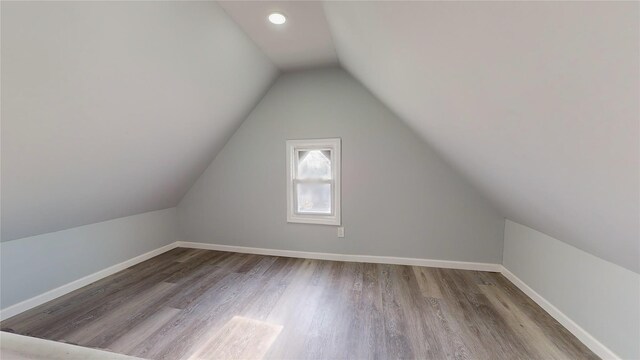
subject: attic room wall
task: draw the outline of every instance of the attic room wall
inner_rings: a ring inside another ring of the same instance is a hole
[[[277,76],[277,69],[214,1],[1,1],[1,22],[2,211],[1,241],[8,241],[151,211],[174,207],[204,170]]]
[[[640,359],[640,349],[640,275],[625,268],[592,255],[572,246],[520,224],[506,220],[503,262],[505,267],[584,329],[623,359]]]
[[[275,249],[351,254],[390,256],[480,262],[501,263],[504,220],[489,203],[435,155],[433,151],[401,121],[343,69],[331,68],[286,74],[280,77],[178,205],[178,214],[182,240],[209,243]],[[339,239],[333,226],[286,223],[285,166],[285,140],[290,139],[325,138],[342,137],[342,218],[346,236]]]
[[[1,287],[0,308],[5,309],[10,306],[91,274],[176,241],[177,233],[177,219],[175,207],[163,210],[155,211],[55,232],[0,243],[0,279]]]
[[[640,1],[326,1],[324,6],[342,66],[396,113],[497,206],[503,215],[599,257],[640,273],[640,127],[640,65]]]

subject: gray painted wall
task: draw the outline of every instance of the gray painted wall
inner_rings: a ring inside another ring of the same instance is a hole
[[[639,1],[324,1],[325,9],[341,64],[404,120],[453,166],[494,203],[504,216],[539,230],[571,245],[640,273],[640,85],[640,16]]]
[[[165,245],[176,241],[177,231],[176,208],[155,211],[51,233],[34,236],[6,242],[0,243],[0,308],[4,308],[109,267]]]
[[[395,256],[450,260],[501,263],[503,219],[482,196],[473,189],[400,120],[345,71],[338,69],[321,69],[283,75],[277,81],[178,205],[178,217],[183,240],[239,246],[351,254]],[[335,226],[288,224],[286,220],[285,141],[289,139],[342,137],[342,217],[346,238],[337,238]]]
[[[175,206],[209,164],[275,79],[278,71],[215,1],[1,1],[1,139],[2,241],[8,241]]]
[[[507,220],[505,228],[504,253],[503,260],[504,266],[606,346],[625,359],[640,359],[640,280],[640,275],[613,263],[606,261],[530,228]]]

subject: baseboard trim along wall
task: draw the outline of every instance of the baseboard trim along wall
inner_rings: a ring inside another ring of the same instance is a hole
[[[453,261],[413,258],[361,255],[326,253],[284,250],[225,245],[178,241],[178,247],[213,250],[242,253],[286,257],[302,258],[323,260],[372,263],[419,266],[481,271],[496,272],[500,272],[502,268],[502,264]]]
[[[500,272],[502,267],[500,264],[466,262],[424,259],[395,257],[339,254],[295,251],[258,248],[177,241],[94,273],[51,290],[0,310],[0,320],[6,319],[28,310],[90,284],[101,279],[175,248],[180,247],[265,255],[287,257],[292,257],[325,260],[359,262],[380,263],[434,267],[495,272]]]
[[[592,351],[597,355],[603,359],[622,359],[611,350],[599,341],[560,310],[530,287],[524,282],[502,265],[501,273],[518,288],[522,291],[562,325]]]
[[[616,354],[604,345],[516,276],[500,264],[453,261],[428,259],[363,255],[324,253],[271,249],[179,241],[172,243],[107,268],[11,306],[0,311],[0,321],[28,310],[113,274],[168,251],[179,247],[222,251],[273,256],[303,258],[325,260],[376,263],[432,267],[493,272],[500,272],[517,287],[533,300],[595,353],[603,359],[621,359]]]
[[[159,248],[140,255],[81,278],[51,290],[0,310],[0,320],[6,319],[28,310],[78,289],[144,261],[177,247],[177,241]]]

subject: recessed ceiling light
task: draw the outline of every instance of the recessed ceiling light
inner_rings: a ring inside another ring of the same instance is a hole
[[[269,15],[268,18],[271,23],[278,25],[284,24],[286,22],[286,18],[282,13],[274,12]]]

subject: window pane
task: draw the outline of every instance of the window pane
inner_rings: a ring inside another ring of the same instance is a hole
[[[296,183],[297,209],[297,213],[310,213],[331,214],[331,184],[321,183]]]
[[[326,180],[331,179],[331,150],[311,150],[309,151],[298,151],[298,160],[297,179],[322,179]]]

